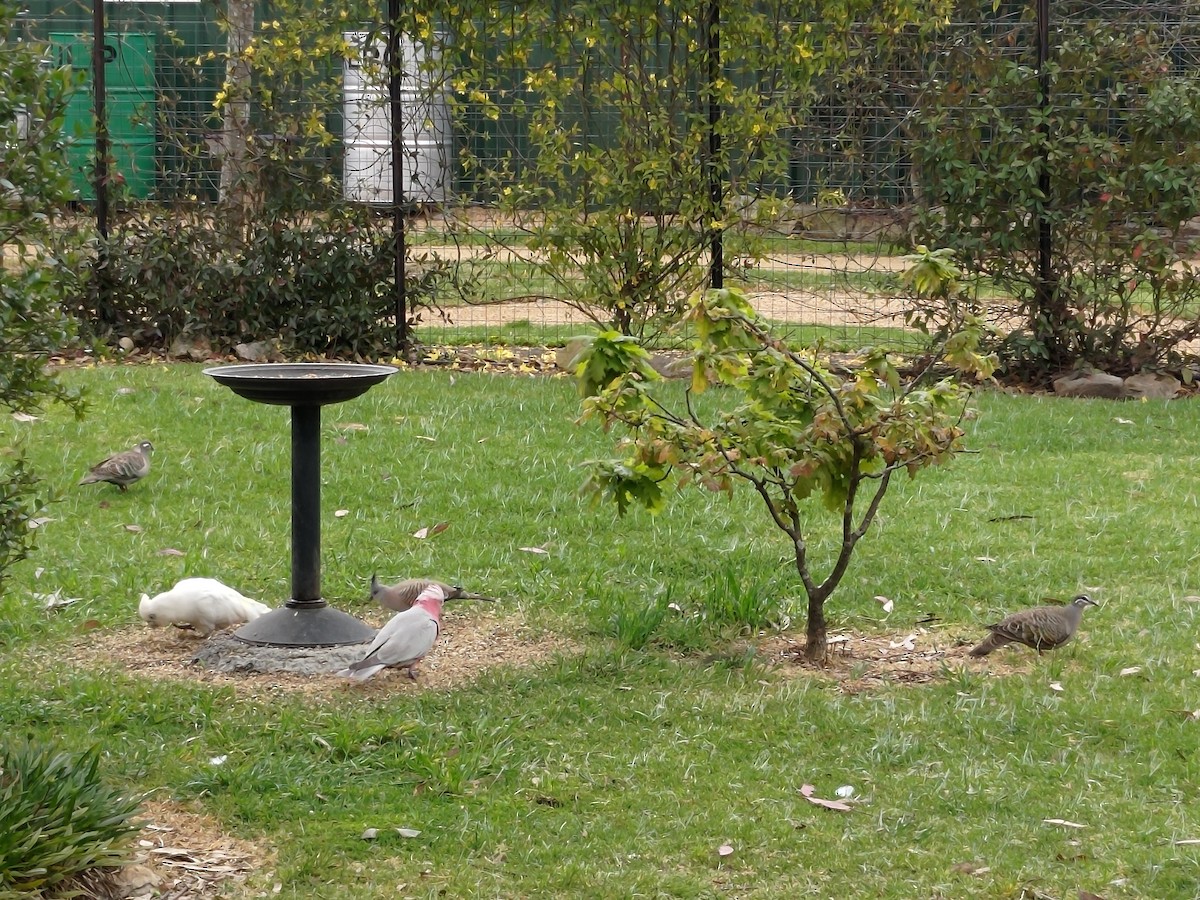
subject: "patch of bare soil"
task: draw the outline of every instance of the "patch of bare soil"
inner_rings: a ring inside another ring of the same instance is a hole
[[[945,681],[964,669],[985,671],[994,675],[1012,674],[1027,668],[1033,652],[998,652],[984,660],[970,658],[967,654],[980,636],[976,633],[968,637],[949,629],[917,626],[910,630],[893,634],[859,634],[851,632],[838,632],[829,636],[829,655],[823,668],[810,664],[803,656],[803,637],[784,634],[766,638],[757,645],[757,657],[771,664],[774,671],[791,678],[818,677],[834,682],[843,693],[854,694],[896,684],[923,684]]]
[[[443,630],[432,652],[420,664],[415,682],[402,671],[387,669],[361,685],[329,674],[301,674],[293,672],[216,672],[194,661],[205,640],[177,628],[153,629],[140,625],[109,632],[92,632],[80,638],[66,654],[70,660],[84,667],[116,665],[134,674],[158,680],[172,680],[231,686],[238,692],[252,697],[282,691],[318,696],[348,693],[376,696],[395,692],[450,688],[470,681],[496,666],[528,667],[561,653],[572,654],[579,648],[560,636],[536,632],[527,625],[522,616],[482,610],[469,613],[447,610],[443,618]],[[373,612],[364,617],[377,628],[387,617]],[[214,635],[208,641],[227,639],[227,632]]]
[[[273,863],[274,852],[225,833],[218,823],[209,817],[191,812],[169,802],[151,800],[143,803],[141,815],[142,829],[136,840],[136,850],[132,864],[125,867],[115,879],[116,896],[133,900],[152,898],[159,900],[194,900],[236,894],[235,886],[244,883],[252,872],[269,882],[271,875],[269,868]]]

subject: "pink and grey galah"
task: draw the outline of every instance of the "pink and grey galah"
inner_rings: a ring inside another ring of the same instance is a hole
[[[406,668],[410,678],[415,679],[414,668],[431,650],[440,632],[442,610],[446,595],[440,584],[432,584],[420,593],[410,608],[396,614],[379,631],[363,658],[336,674],[363,682],[388,667]]]

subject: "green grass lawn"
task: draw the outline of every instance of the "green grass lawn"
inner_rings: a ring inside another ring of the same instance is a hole
[[[435,575],[505,599],[498,613],[579,648],[529,667],[496,658],[486,675],[448,689],[349,688],[310,694],[156,679],[115,665],[71,663],[68,647],[139,626],[135,599],[189,575],[210,575],[275,604],[288,596],[289,413],[239,399],[189,365],[69,370],[64,379],[87,388],[93,406],[82,422],[54,409],[35,422],[4,422],[0,445],[24,448],[56,496],[33,557],[16,568],[0,601],[0,729],[8,740],[37,736],[79,749],[99,743],[114,781],[215,817],[227,832],[275,851],[270,868],[251,877],[244,894],[300,898],[569,897],[1075,898],[1082,889],[1107,898],[1194,898],[1200,890],[1200,845],[1175,842],[1200,839],[1200,720],[1200,577],[1196,459],[1200,420],[1192,400],[1119,404],[981,393],[966,455],[895,488],[828,610],[838,627],[901,637],[935,614],[947,642],[983,636],[982,624],[1039,599],[1087,590],[1104,605],[1087,613],[1079,640],[1041,659],[1026,649],[998,651],[991,663],[954,659],[928,684],[888,683],[850,694],[833,678],[759,659],[705,662],[745,639],[727,615],[731,594],[801,622],[800,594],[782,541],[748,493],[730,499],[686,491],[658,518],[591,507],[577,495],[584,461],[609,453],[612,437],[576,424],[578,396],[568,380],[405,370],[359,399],[325,409],[323,420],[323,588],[335,606],[366,615],[369,575]],[[91,463],[144,437],[155,444],[154,472],[123,495],[110,485],[73,486]],[[640,651],[625,646],[640,614],[669,598],[674,605]],[[799,793],[806,782],[827,799],[843,784],[855,788],[852,812],[821,809]],[[30,595],[57,590],[82,601],[49,614]],[[448,529],[421,541],[412,532],[442,521]],[[874,596],[892,597],[896,610],[885,616]]]

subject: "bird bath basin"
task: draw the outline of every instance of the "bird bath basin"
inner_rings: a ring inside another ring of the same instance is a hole
[[[329,607],[320,592],[320,406],[352,400],[397,371],[393,366],[340,363],[276,363],[221,366],[205,369],[204,373],[240,396],[256,402],[292,407],[292,561],[291,598],[281,607],[242,626],[233,635],[246,643],[298,647],[338,646],[371,640],[375,630],[351,615]]]

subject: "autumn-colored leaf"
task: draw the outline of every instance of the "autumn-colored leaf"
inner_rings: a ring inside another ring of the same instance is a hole
[[[446,530],[449,526],[449,522],[442,522],[432,526],[422,527],[412,534],[414,538],[423,539],[438,534]]]
[[[815,789],[813,785],[805,783],[800,789],[801,795],[814,804],[828,809],[840,811],[851,811],[852,807],[848,804],[839,800],[829,800],[813,796]]]

